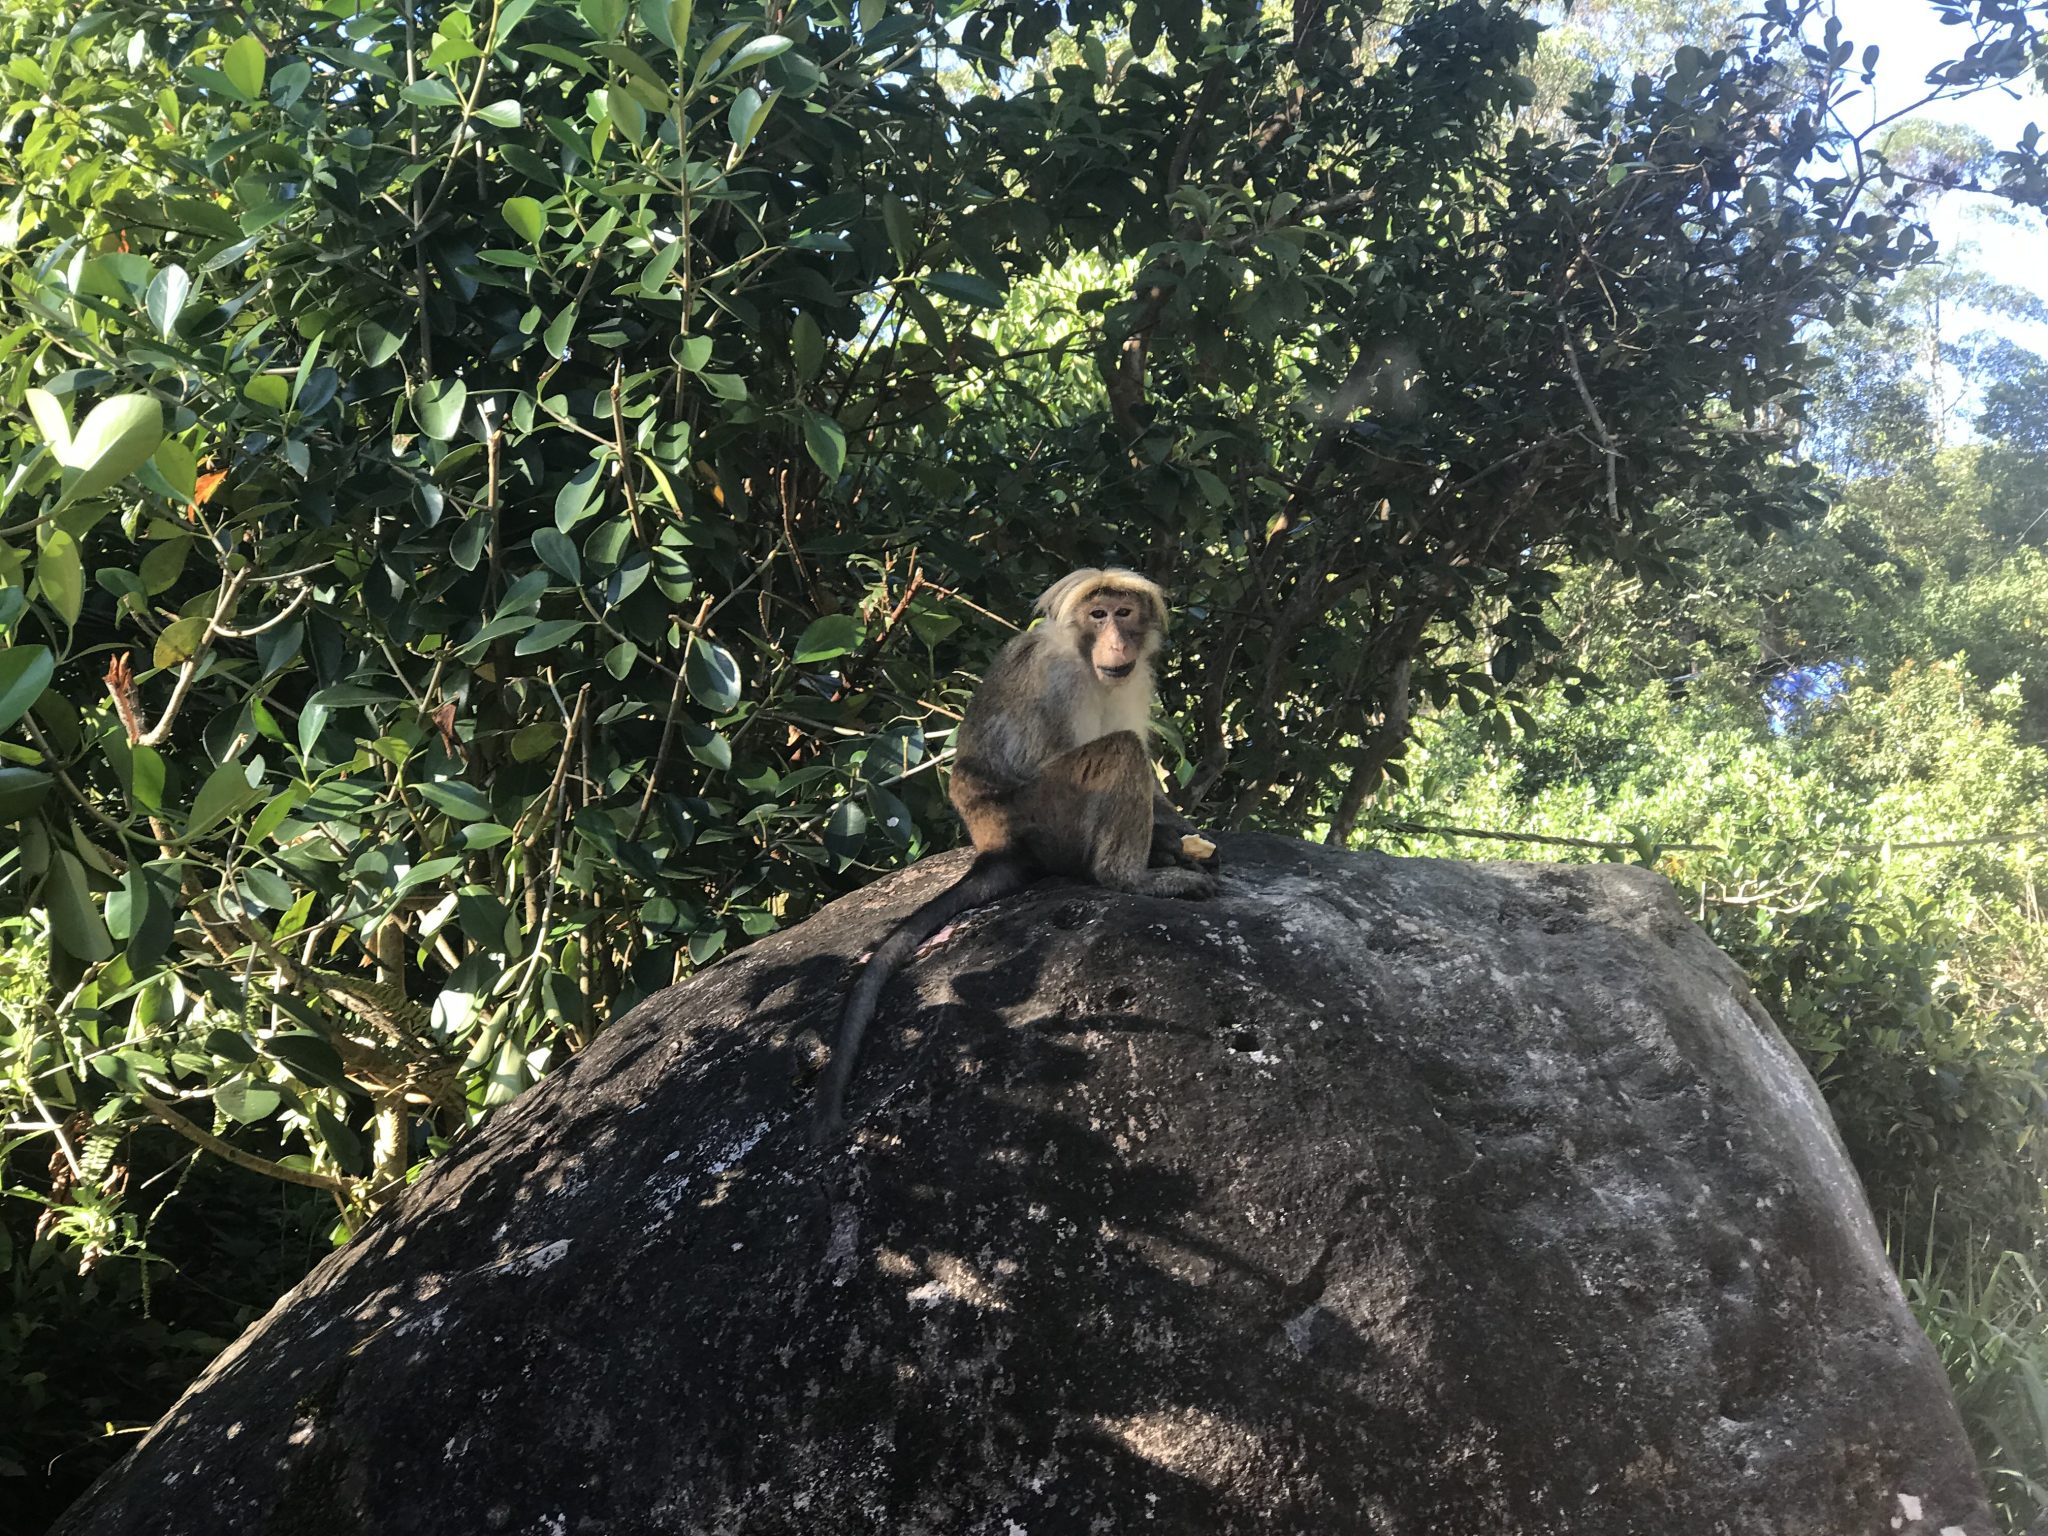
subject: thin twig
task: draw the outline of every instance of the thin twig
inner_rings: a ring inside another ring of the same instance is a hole
[[[137,1093],[138,1099],[151,1114],[180,1135],[238,1167],[286,1182],[331,1192],[341,1199],[353,1198],[356,1188],[353,1182],[320,1173],[297,1169],[245,1151],[203,1129],[161,1100],[146,1092]]]

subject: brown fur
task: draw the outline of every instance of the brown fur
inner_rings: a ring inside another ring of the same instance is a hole
[[[1040,874],[1066,875],[1122,891],[1197,900],[1218,890],[1213,858],[1200,861],[1183,853],[1181,839],[1194,828],[1176,813],[1160,791],[1147,746],[1154,689],[1152,667],[1168,624],[1164,593],[1155,583],[1127,569],[1077,569],[1046,590],[1035,605],[1046,621],[1006,643],[971,701],[956,736],[950,795],[979,856],[962,881],[909,916],[876,951],[846,1004],[837,1044],[820,1090],[814,1140],[829,1141],[840,1129],[844,1095],[863,1034],[889,974],[927,938],[966,910],[1019,889]]]

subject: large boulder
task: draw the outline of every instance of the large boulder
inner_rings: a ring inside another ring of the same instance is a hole
[[[1855,1176],[1812,1084],[1731,963],[1697,932],[1663,880],[1641,869],[1405,861],[1247,836],[1225,840],[1226,895],[1205,906],[1050,884],[970,917],[892,985],[853,1086],[849,1143],[820,1155],[806,1146],[816,1033],[828,1034],[855,956],[963,865],[935,858],[647,1002],[458,1151],[250,1330],[59,1528],[85,1533],[666,1533],[918,1533],[1004,1536],[1134,1532],[1631,1536],[1988,1536],[1993,1527],[1935,1355],[1903,1306]]]

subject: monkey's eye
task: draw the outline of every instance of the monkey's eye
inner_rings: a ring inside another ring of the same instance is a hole
[[[1116,612],[1116,616],[1120,619],[1127,619],[1133,616],[1133,610],[1128,607],[1120,607]]]
[[[1099,608],[1091,611],[1089,617],[1093,620],[1099,622],[1107,618],[1107,611]]]

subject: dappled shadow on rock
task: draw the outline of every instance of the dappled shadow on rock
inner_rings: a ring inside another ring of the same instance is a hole
[[[1785,1044],[1655,876],[1632,870],[1397,861],[1248,836],[1226,842],[1226,896],[1197,906],[1050,883],[969,918],[892,983],[852,1086],[848,1142],[821,1154],[807,1146],[816,1034],[829,1036],[854,958],[961,863],[936,859],[652,999],[454,1154],[239,1342],[62,1528],[82,1532],[910,1532],[1755,1533],[1990,1531],[1937,1363],[1906,1315],[1836,1137]]]

